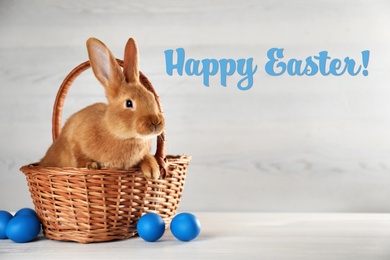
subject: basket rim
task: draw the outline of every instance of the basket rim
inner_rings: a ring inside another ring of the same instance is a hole
[[[47,167],[39,166],[39,162],[34,162],[36,163],[31,163],[23,166],[19,169],[25,174],[29,174],[27,172],[33,169],[38,172],[43,173],[41,172],[46,172],[51,175],[61,175],[65,174],[78,175],[85,175],[108,174],[112,175],[117,174],[139,174],[139,167],[135,167],[124,170],[125,169],[108,168],[94,169],[71,167]],[[188,155],[166,155],[165,161],[170,162],[168,161],[174,162],[179,160],[184,163],[189,163],[192,157]],[[144,175],[140,174],[140,178]]]

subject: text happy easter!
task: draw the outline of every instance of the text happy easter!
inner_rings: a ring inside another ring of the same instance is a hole
[[[176,50],[170,49],[164,51],[165,55],[166,73],[170,76],[176,75],[181,76],[195,76],[202,77],[204,86],[209,87],[210,77],[220,77],[220,85],[226,87],[228,77],[237,73],[241,78],[237,83],[237,88],[241,90],[248,90],[253,86],[254,76],[259,67],[254,62],[254,58],[242,58],[237,60],[229,58],[215,59],[211,58],[197,59],[187,57],[184,48],[177,48]],[[342,58],[332,58],[327,51],[321,51],[317,54],[301,59],[294,58],[286,60],[284,57],[284,48],[271,48],[266,53],[267,60],[264,67],[265,72],[269,75],[274,76],[280,76],[284,74],[291,76],[313,76],[318,73],[324,76],[332,75],[339,76],[346,74],[352,76],[356,76],[360,74],[364,76],[368,75],[367,69],[369,61],[370,51],[366,50],[362,51],[359,60],[348,57]]]

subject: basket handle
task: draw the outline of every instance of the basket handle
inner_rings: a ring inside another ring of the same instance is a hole
[[[60,87],[57,94],[54,105],[53,109],[52,122],[52,137],[54,142],[58,138],[61,131],[62,115],[63,107],[66,96],[70,87],[74,81],[80,74],[86,70],[91,66],[89,61],[87,61],[82,63],[71,71],[66,77]],[[161,175],[164,178],[166,174],[165,151],[166,141],[165,129],[157,138],[157,143],[155,157],[160,167]],[[159,97],[151,83],[144,74],[140,71],[140,80],[143,85],[154,95],[160,111],[163,113]],[[119,65],[123,68],[123,60],[116,59]]]

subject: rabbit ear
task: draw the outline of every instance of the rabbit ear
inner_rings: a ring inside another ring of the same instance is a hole
[[[125,48],[124,61],[123,71],[124,71],[125,78],[128,83],[133,82],[139,81],[139,77],[138,58],[138,49],[135,40],[132,38],[130,38],[127,43]]]
[[[123,74],[121,69],[112,53],[106,46],[106,45],[97,39],[93,38],[89,38],[87,42],[87,47],[89,58],[93,72],[101,84],[105,87],[107,96],[109,97],[114,97],[117,93],[121,84],[124,80]]]

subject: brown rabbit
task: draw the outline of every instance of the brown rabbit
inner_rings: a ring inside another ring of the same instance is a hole
[[[90,38],[87,42],[87,48],[92,69],[96,77],[105,89],[108,104],[102,103],[96,103],[77,112],[70,117],[65,124],[59,137],[51,146],[39,164],[45,167],[67,167],[110,168],[127,169],[139,165],[147,178],[158,179],[160,174],[159,167],[155,158],[150,153],[152,138],[162,133],[165,126],[164,118],[158,107],[154,95],[141,84],[139,79],[138,58],[138,52],[136,43],[131,37],[128,41],[125,50],[123,71],[108,48],[98,39]]]

